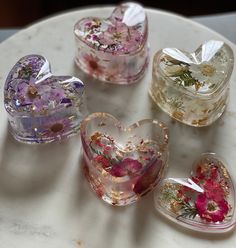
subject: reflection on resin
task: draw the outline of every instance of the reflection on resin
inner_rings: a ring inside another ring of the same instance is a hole
[[[66,76],[54,76],[51,74],[49,62],[43,57],[39,55],[28,55],[19,60],[10,72],[6,80],[4,92],[4,102],[8,115],[11,131],[14,137],[20,141],[30,143],[41,143],[54,141],[71,135],[77,133],[81,121],[83,117],[82,110],[82,100],[84,88],[84,84],[77,78]]]
[[[223,232],[228,230],[235,225],[235,216],[234,212],[235,206],[235,195],[234,186],[224,163],[214,154],[203,154],[193,167],[190,178],[171,178],[163,180],[155,193],[155,203],[158,210],[167,217],[186,227],[207,232]]]
[[[120,83],[122,84],[131,83],[138,80],[144,74],[148,61],[148,51],[147,38],[148,34],[147,19],[144,9],[140,5],[133,3],[126,3],[115,8],[111,16],[106,19],[101,19],[94,17],[83,18],[76,23],[74,30],[77,46],[77,50],[76,63],[81,69],[90,75],[98,79],[112,83]]]
[[[201,46],[193,53],[189,53],[173,48],[166,48],[156,53],[153,63],[153,77],[150,94],[157,105],[175,119],[192,126],[204,126],[209,125],[221,116],[225,109],[227,102],[229,87],[229,81],[233,68],[233,53],[230,47],[220,41],[214,41],[212,40],[205,43]]]
[[[167,164],[168,150],[168,138],[167,129],[163,124],[153,120],[144,120],[126,129],[122,127],[114,117],[104,113],[96,113],[91,115],[82,122],[81,127],[81,135],[84,152],[85,163],[84,168],[85,174],[93,189],[103,200],[111,204],[120,206],[130,204],[136,201],[155,187],[157,183],[162,177]]]

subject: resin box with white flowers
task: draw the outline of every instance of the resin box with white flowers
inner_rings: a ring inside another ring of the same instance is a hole
[[[221,116],[225,109],[227,102],[229,87],[229,80],[232,73],[234,61],[233,52],[228,45],[221,41],[211,40],[201,45],[194,53],[189,53],[173,48],[165,48],[155,54],[153,62],[153,76],[150,90],[150,94],[156,104],[169,115],[175,119],[186,124],[197,127],[209,125]]]

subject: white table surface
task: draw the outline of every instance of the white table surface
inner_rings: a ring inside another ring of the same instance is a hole
[[[236,44],[236,33],[235,29],[236,25],[236,12],[232,12],[228,13],[224,13],[212,15],[198,16],[190,17],[188,18],[204,25],[221,34],[231,41]],[[19,29],[15,28],[11,29],[6,29],[0,28],[0,42],[6,39],[17,32]]]
[[[81,145],[78,135],[61,143],[38,146],[32,146],[21,144],[13,140],[7,129],[7,116],[2,103],[0,110],[0,248],[124,248],[180,248],[185,247],[198,248],[221,247],[235,248],[236,240],[235,229],[228,233],[220,235],[213,235],[198,233],[181,228],[157,214],[154,208],[152,192],[136,204],[128,207],[116,208],[106,205],[92,193],[81,172]],[[117,86],[94,82],[95,81],[86,79],[86,92],[89,112],[103,111],[110,112],[126,124],[130,124],[140,119],[153,117],[163,121],[170,127],[170,158],[168,175],[174,177],[187,177],[192,163],[201,152],[214,151],[226,158],[235,180],[236,176],[235,162],[236,158],[235,148],[236,144],[236,105],[235,101],[236,87],[236,73],[234,69],[231,81],[231,99],[226,112],[223,117],[210,127],[204,128],[193,128],[174,122],[164,113],[154,106],[147,93],[151,79],[151,64],[142,82],[128,86]],[[52,65],[53,73],[60,75],[71,74],[79,76],[73,62],[75,47],[72,29],[74,23],[80,18],[91,15],[106,16],[111,12],[111,8],[104,8],[72,12],[46,20],[20,32],[6,41],[0,44],[0,100],[3,104],[3,85],[7,74],[18,58],[31,53],[38,53],[46,56]],[[151,60],[156,51],[166,46],[176,47],[190,51],[194,50],[199,44],[208,39],[218,39],[223,40],[230,44],[236,55],[236,48],[231,42],[222,36],[200,25],[178,16],[158,11],[148,10],[151,51]]]

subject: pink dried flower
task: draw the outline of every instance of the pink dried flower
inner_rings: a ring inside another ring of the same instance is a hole
[[[205,193],[201,194],[199,194],[196,200],[195,206],[196,206],[198,213],[200,217],[208,222],[216,222],[223,221],[228,213],[229,209],[229,205],[227,201],[224,199],[219,200],[221,201],[216,201],[210,198],[209,199]]]
[[[129,158],[125,158],[124,160],[117,164],[113,166],[111,170],[109,171],[112,176],[118,177],[122,177],[127,175],[134,174],[139,171],[142,167],[142,164],[137,160],[136,160]]]

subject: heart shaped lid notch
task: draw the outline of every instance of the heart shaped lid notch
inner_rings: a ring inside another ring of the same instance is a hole
[[[11,70],[5,82],[4,95],[4,103],[9,119],[11,131],[15,138],[20,141],[30,143],[40,143],[49,142],[70,136],[78,131],[79,125],[82,118],[84,109],[82,105],[82,101],[84,89],[84,85],[80,79],[69,76],[52,76],[49,62],[43,56],[37,55],[27,55],[19,60]]]
[[[75,24],[74,31],[78,49],[76,59],[77,66],[90,75],[100,80],[112,83],[117,83],[124,84],[137,81],[143,75],[148,62],[148,47],[147,43],[148,33],[148,23],[145,11],[139,4],[133,3],[123,3],[114,9],[114,10],[109,18],[103,19],[95,17],[89,17],[81,19]]]
[[[191,177],[187,178],[169,178],[162,181],[158,186],[154,196],[154,200],[156,208],[159,212],[169,219],[187,228],[203,232],[216,232],[216,233],[228,231],[235,226],[236,222],[235,203],[235,191],[234,184],[227,169],[224,161],[215,154],[211,153],[204,153],[194,164],[191,173]]]
[[[104,113],[94,113],[87,117],[81,124],[81,136],[84,153],[85,164],[84,166],[85,174],[91,186],[98,196],[108,203],[113,205],[120,206],[131,204],[152,190],[163,176],[167,166],[168,150],[168,129],[164,124],[155,120],[142,120],[126,128],[122,126],[120,122],[111,115]]]

